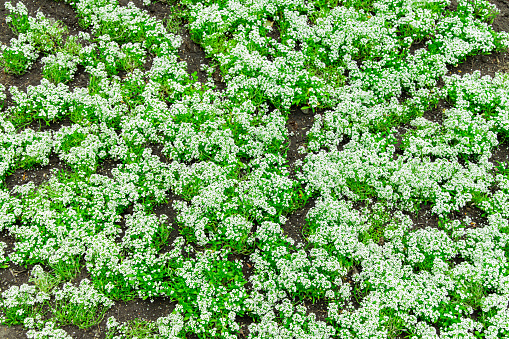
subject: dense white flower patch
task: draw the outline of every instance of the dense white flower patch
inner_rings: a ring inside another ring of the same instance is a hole
[[[52,311],[56,319],[62,324],[72,324],[82,328],[86,328],[94,325],[100,322],[105,312],[113,305],[112,301],[100,293],[91,286],[89,280],[83,279],[80,283],[79,287],[75,287],[70,283],[65,283],[62,288],[54,291],[55,302],[55,306]]]
[[[39,313],[44,302],[49,300],[50,296],[44,292],[38,292],[35,286],[31,286],[23,283],[21,286],[12,285],[9,289],[2,292],[2,298],[1,307],[4,314],[4,318],[3,321],[9,324],[17,324],[22,323],[24,318],[33,316]]]
[[[59,52],[55,55],[50,55],[41,59],[41,61],[44,65],[43,70],[43,74],[46,78],[51,79],[54,83],[70,81],[74,79],[74,74],[76,73],[78,61],[77,58],[70,54]]]
[[[508,33],[495,33],[490,25],[498,10],[486,1],[459,1],[453,12],[448,1],[351,1],[344,3],[299,0],[187,1],[185,9],[191,35],[217,64],[226,88],[218,92],[211,78],[213,66],[202,67],[210,77],[204,85],[187,72],[187,65],[177,54],[183,38],[167,32],[163,23],[130,3],[123,7],[113,0],[70,0],[83,27],[91,27],[92,36],[83,33],[64,39],[65,27],[40,13],[32,19],[22,4],[8,5],[8,22],[19,37],[1,49],[4,70],[21,74],[42,54],[44,80],[23,92],[15,87],[8,88],[13,103],[0,114],[0,176],[3,180],[16,170],[48,165],[55,156],[65,165],[36,186],[33,182],[0,190],[0,228],[15,238],[14,248],[1,255],[1,264],[35,265],[29,283],[3,291],[0,306],[3,324],[24,324],[29,338],[70,338],[59,326],[72,324],[84,329],[100,322],[115,300],[162,297],[178,302],[171,314],[145,326],[158,338],[180,338],[190,333],[209,338],[236,338],[245,331],[239,318],[250,317],[249,338],[392,338],[403,335],[413,338],[502,338],[508,336],[509,164],[492,162],[491,157],[509,132],[507,75],[480,78],[480,74],[446,76],[447,66],[460,63],[469,55],[508,49]],[[286,125],[291,106],[315,112],[313,125],[299,151],[305,158],[290,167],[286,157],[289,135]],[[289,215],[314,198],[299,240],[285,234]],[[133,324],[107,320],[109,338],[129,338]],[[414,224],[409,216],[429,204],[431,219],[439,218],[435,227]],[[450,102],[440,123],[422,117],[442,99]],[[68,88],[79,64],[89,75],[89,88]],[[486,218],[483,224],[453,216],[466,208],[477,208]],[[71,124],[38,132],[26,127],[32,123],[54,124],[65,119]],[[170,203],[177,214],[173,225],[165,214],[153,213],[159,205]],[[328,312],[320,320],[306,305],[320,301]],[[78,285],[70,283],[83,269],[90,275]],[[115,163],[107,173],[97,173],[106,159]],[[0,104],[7,98],[1,85]],[[446,86],[436,88],[441,77]],[[41,42],[50,36],[53,45]]]
[[[10,13],[6,20],[18,37],[11,39],[10,46],[2,46],[0,57],[0,63],[3,65],[5,72],[19,75],[30,69],[33,63],[38,57],[40,53],[47,54],[56,51],[63,46],[63,35],[67,33],[67,28],[60,23],[52,19],[46,18],[42,12],[37,11],[35,18],[28,15],[26,7],[19,1],[14,8],[10,2],[6,2],[5,7]]]
[[[56,328],[54,322],[48,322],[40,331],[36,330],[31,330],[27,331],[27,338],[34,339],[73,339],[67,332],[62,329]]]

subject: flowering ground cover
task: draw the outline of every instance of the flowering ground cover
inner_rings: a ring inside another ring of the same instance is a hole
[[[303,0],[170,0],[156,3],[107,0],[4,2],[1,48],[0,127],[0,335],[18,338],[438,338],[509,338],[509,79],[508,74],[509,24],[507,4],[482,0],[357,1]]]

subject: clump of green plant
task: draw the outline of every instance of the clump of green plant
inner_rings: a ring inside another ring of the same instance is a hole
[[[89,71],[96,68],[104,68],[104,69],[108,75],[117,75],[120,70],[128,71],[129,72],[137,68],[141,68],[145,61],[146,50],[141,43],[133,43],[119,44],[111,39],[108,35],[103,35],[98,38],[98,44],[92,44],[83,48],[80,52],[80,58],[83,64]]]
[[[30,69],[34,61],[38,58],[39,54],[35,47],[29,42],[26,34],[21,34],[17,39],[12,39],[10,46],[3,45],[2,48],[0,58],[0,64],[4,68],[4,72],[9,74],[20,75],[24,73],[29,69]]]
[[[60,277],[54,275],[48,272],[45,272],[40,265],[35,265],[31,272],[31,276],[29,281],[33,283],[39,291],[46,293],[50,293],[60,282]]]
[[[385,239],[384,234],[386,229],[394,229],[396,228],[394,224],[395,222],[388,209],[386,204],[382,203],[376,203],[373,207],[372,211],[369,215],[369,228],[364,232],[360,236],[360,241],[366,244],[370,241],[372,241],[376,244],[383,245]]]
[[[11,40],[10,46],[2,46],[0,60],[5,72],[16,75],[20,75],[27,71],[38,57],[39,53],[48,54],[56,51],[63,46],[64,41],[64,37],[68,32],[67,27],[60,22],[50,18],[46,18],[43,13],[37,12],[36,17],[30,17],[26,8],[22,3],[17,3],[15,8],[9,1],[5,5],[6,9],[10,12],[6,19],[14,33],[19,37]]]
[[[42,58],[41,62],[45,65],[44,66],[42,72],[44,78],[55,84],[60,83],[66,83],[74,79],[74,75],[77,69],[79,59],[73,55],[61,52],[56,52],[58,53]]]
[[[9,2],[5,2],[5,8],[11,13],[7,16],[6,21],[12,30],[16,34],[25,33],[29,30],[30,26],[28,14],[28,11],[26,7],[22,2],[18,2],[15,7]]]
[[[20,286],[13,285],[7,290],[2,293],[2,298],[0,301],[0,309],[3,314],[2,323],[8,325],[15,325],[22,324],[25,318],[30,317],[34,317],[41,312],[43,307],[50,298],[49,294],[41,291],[38,292],[36,287],[32,285],[23,284]]]
[[[243,286],[246,282],[243,276],[240,264],[226,259],[228,252],[224,251],[215,252],[211,251],[205,251],[197,254],[197,260],[181,261],[171,265],[172,272],[167,287],[167,294],[174,300],[178,301],[185,319],[190,319],[187,329],[201,336],[209,337],[214,336],[218,332],[222,334],[231,333],[238,330],[238,325],[233,321],[236,315],[244,316],[242,304],[247,295]],[[201,303],[205,299],[210,300],[205,304]]]
[[[82,46],[80,42],[80,39],[87,40],[91,39],[90,38],[89,34],[81,32],[77,35],[79,36],[74,35],[67,38],[64,45],[61,49],[61,51],[74,56],[79,56]]]
[[[49,265],[53,270],[57,277],[64,281],[69,281],[75,278],[78,274],[81,268],[80,257],[75,256],[71,256],[65,260],[62,258],[61,260],[56,262]]]
[[[62,329],[57,328],[55,323],[51,321],[41,324],[37,324],[40,325],[37,329],[30,329],[26,334],[28,339],[72,339],[72,337],[68,335],[66,331]]]
[[[386,329],[388,338],[393,339],[398,338],[405,330],[405,323],[403,319],[397,314],[399,313],[392,309],[388,308],[381,311],[381,322]]]
[[[120,68],[128,72],[130,72],[137,68],[141,68],[145,61],[145,56],[146,52],[140,43],[128,43],[121,46],[122,56],[120,60],[119,59]]]
[[[6,7],[10,12],[6,20],[10,25],[14,33],[27,35],[31,44],[37,49],[45,53],[54,51],[63,44],[63,37],[68,31],[67,27],[60,22],[51,18],[47,18],[43,13],[38,11],[35,18],[28,16],[28,13],[22,4],[19,2],[15,8],[7,1]]]
[[[52,310],[53,314],[62,325],[66,325],[71,324],[77,326],[81,329],[88,328],[97,324],[101,321],[105,313],[114,303],[96,290],[91,285],[89,280],[83,279],[78,288],[70,283],[66,283],[62,288],[54,292],[55,300],[55,304]]]
[[[141,339],[158,338],[157,333],[157,325],[156,323],[140,319],[136,319],[123,323],[118,323],[116,319],[113,316],[108,318],[107,323],[108,332],[106,335],[106,339]]]
[[[9,266],[9,258],[7,254],[6,256],[5,249],[8,247],[6,243],[0,241],[0,268],[8,268]]]

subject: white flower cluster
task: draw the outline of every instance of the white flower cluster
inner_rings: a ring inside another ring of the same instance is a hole
[[[118,43],[126,42],[137,43],[143,42],[143,47],[149,49],[153,48],[157,50],[161,44],[167,43],[171,49],[175,50],[181,45],[181,37],[172,34],[167,32],[162,22],[150,16],[147,11],[138,8],[131,2],[124,6],[120,6],[117,1],[105,0],[82,0],[75,2],[76,10],[84,25],[92,26],[92,33],[96,36],[109,35],[112,40]]]
[[[27,338],[32,339],[73,339],[65,330],[57,328],[54,322],[47,322],[44,326],[41,331],[35,330],[31,330],[27,331]]]
[[[180,312],[182,311],[182,305],[177,305],[174,312],[169,315],[165,317],[161,317],[157,319],[157,323],[158,329],[163,338],[168,339],[177,339],[181,334],[184,327],[184,318]]]
[[[25,129],[20,133],[16,133],[14,128],[11,123],[5,121],[4,119],[0,118],[0,124],[2,124],[3,133],[0,134],[0,139],[6,147],[1,149],[2,158],[0,164],[0,177],[4,177],[13,169],[20,167],[29,168],[36,164],[40,164],[44,165],[48,164],[51,151],[51,134],[46,132],[35,132],[30,129]]]
[[[28,317],[33,317],[39,314],[43,305],[50,299],[50,295],[41,291],[37,291],[36,287],[27,284],[23,284],[20,286],[13,285],[8,289],[2,292],[2,298],[0,301],[0,308],[3,312],[3,322],[7,324],[18,324],[23,323],[23,320]]]
[[[65,303],[68,307],[70,305],[85,309],[102,308],[109,308],[114,305],[113,301],[106,297],[95,289],[87,279],[83,279],[80,283],[79,287],[74,286],[72,283],[65,283],[62,288],[53,292],[55,299],[61,303]]]
[[[89,72],[94,69],[103,69],[110,75],[116,75],[119,69],[130,71],[138,67],[142,66],[145,61],[145,57],[146,51],[140,43],[127,43],[121,45],[111,39],[110,35],[106,34],[98,37],[98,43],[93,43],[82,48],[80,52],[80,60],[81,62]]]
[[[45,293],[41,292],[37,292],[34,286],[30,286],[26,284],[22,284],[21,286],[12,286],[7,290],[2,293],[2,308],[11,308],[23,306],[28,305],[33,306],[39,303],[43,303],[44,301],[49,299],[49,295]]]
[[[498,74],[493,78],[489,76],[481,77],[480,71],[476,71],[471,74],[466,74],[462,76],[454,75],[444,77],[445,87],[448,99],[458,105],[463,105],[467,109],[473,113],[481,113],[483,118],[495,124],[498,133],[504,136],[509,136],[509,125],[508,78],[507,74]]]
[[[18,35],[18,39],[12,38],[9,46],[2,46],[2,54],[0,58],[6,72],[19,75],[27,71],[38,57],[40,53],[47,54],[51,52],[55,52],[63,43],[63,35],[69,30],[64,26],[55,20],[46,18],[42,12],[37,11],[35,18],[28,15],[26,7],[19,1],[15,8],[10,2],[6,2],[5,6],[10,13],[6,20],[10,25],[14,32]]]
[[[25,5],[21,2],[18,2],[14,7],[10,2],[6,2],[5,4],[5,8],[12,14],[14,14],[14,18],[10,16],[6,18],[6,23],[10,23],[14,20],[12,19],[17,19],[21,17],[28,16],[28,11]]]
[[[173,335],[177,335],[182,328],[182,320],[178,313],[184,313],[189,319],[183,327],[185,332],[192,332],[199,335],[203,334],[208,336],[233,339],[240,328],[236,320],[236,315],[245,313],[244,304],[247,294],[243,286],[244,281],[240,263],[228,261],[226,257],[228,252],[222,250],[218,251],[204,250],[206,251],[196,253],[196,259],[179,260],[172,265],[174,269],[173,275],[169,285],[169,296],[179,301],[179,306],[175,310],[175,314],[159,321],[159,327],[172,326],[163,330]],[[187,294],[182,294],[179,290],[185,290]]]
[[[42,58],[41,61],[44,65],[43,70],[43,75],[54,83],[71,81],[74,79],[74,75],[77,70],[77,65],[79,61],[76,57],[71,54],[59,52],[55,53],[57,54],[47,56]]]
[[[20,33],[17,39],[12,37],[9,46],[3,45],[1,47],[1,51],[2,55],[0,61],[6,73],[22,74],[31,68],[36,59],[39,57],[39,53],[35,47],[30,42],[29,38],[26,34]]]

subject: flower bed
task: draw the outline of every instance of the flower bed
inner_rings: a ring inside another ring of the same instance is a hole
[[[73,32],[63,23],[39,11],[31,15],[25,5],[6,2],[7,21],[16,37],[0,49],[0,63],[5,73],[20,77],[41,61],[41,83],[23,88],[0,85],[0,179],[0,224],[3,271],[22,266],[31,271],[26,280],[3,289],[0,307],[3,324],[22,326],[29,338],[72,338],[77,329],[103,328],[105,338],[504,338],[509,336],[509,163],[493,155],[509,143],[509,77],[501,71],[490,77],[475,71],[462,75],[450,74],[450,69],[479,54],[502,56],[509,47],[509,33],[492,29],[499,9],[485,0],[437,1],[267,1],[184,0],[165,5],[173,7],[167,23],[150,14],[149,3],[123,5],[113,0],[68,0],[83,31]],[[171,309],[153,321],[132,313],[123,321],[113,318],[112,306],[135,300],[163,300]],[[191,72],[180,51],[189,42],[177,28],[184,21],[191,40],[202,48],[207,59],[199,72]],[[44,171],[44,179],[25,182],[25,173]],[[88,76],[88,87],[75,86],[78,72]],[[23,183],[11,184],[16,173],[23,173]],[[429,113],[439,108],[438,119],[431,119]]]

